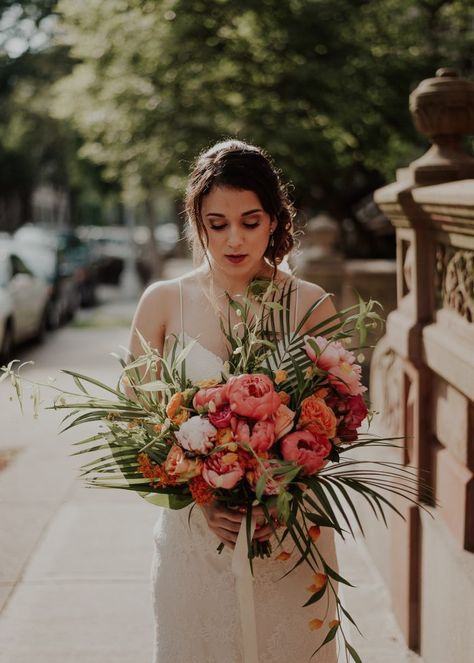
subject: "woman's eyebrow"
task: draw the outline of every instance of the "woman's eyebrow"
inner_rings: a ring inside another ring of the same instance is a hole
[[[242,217],[250,215],[258,212],[262,212],[262,208],[257,208],[255,209],[249,210],[241,214]],[[208,217],[212,216],[222,218],[226,218],[224,214],[218,213],[209,213],[205,216]]]

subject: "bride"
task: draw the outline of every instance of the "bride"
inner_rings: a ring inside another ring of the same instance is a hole
[[[219,319],[239,323],[234,310],[227,310],[227,293],[237,300],[254,276],[271,278],[278,288],[292,278],[294,291],[291,315],[295,327],[306,311],[324,292],[319,286],[296,278],[277,267],[293,247],[292,222],[293,212],[285,188],[269,158],[258,148],[237,140],[229,140],[217,144],[200,156],[190,177],[186,195],[188,232],[198,267],[181,278],[153,283],[142,295],[132,323],[130,352],[136,356],[142,353],[136,329],[162,354],[165,349],[165,338],[175,333],[181,344],[194,342],[186,361],[188,377],[194,381],[220,376],[227,354],[226,342]],[[243,516],[238,512],[215,504],[177,511],[160,509],[154,531],[154,557],[152,570],[155,623],[154,663],[243,663],[239,608],[231,566],[232,553]],[[280,548],[268,559],[254,561],[254,590],[259,663],[306,663],[328,632],[328,624],[335,616],[334,597],[327,592],[327,598],[309,607],[301,608],[309,597],[307,588],[311,583],[311,570],[305,563],[281,580],[296,560],[276,559]],[[337,568],[332,529],[324,528],[317,545],[330,566]],[[300,333],[335,314],[335,308],[328,297],[308,319]],[[334,641],[324,647],[312,660],[316,663],[336,663],[336,650]],[[257,526],[254,538],[260,540],[272,539],[272,529],[263,523],[263,512],[256,508]],[[220,555],[216,549],[220,542],[225,546]]]

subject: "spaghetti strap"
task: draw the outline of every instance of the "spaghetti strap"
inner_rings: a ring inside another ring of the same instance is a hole
[[[299,290],[298,281],[299,280],[295,279],[295,286],[296,294],[295,301],[294,322],[294,331],[296,331],[298,322],[298,310],[299,294]]]
[[[178,281],[179,286],[180,302],[180,309],[181,331],[181,337],[184,344],[184,327],[183,306],[183,295],[182,282],[180,278]]]

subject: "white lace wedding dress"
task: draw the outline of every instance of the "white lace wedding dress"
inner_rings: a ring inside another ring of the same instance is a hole
[[[155,544],[152,571],[155,624],[154,663],[242,663],[241,631],[235,581],[231,568],[232,551],[226,547],[220,555],[216,550],[220,540],[209,530],[203,514],[198,507],[194,508],[188,525],[190,507],[177,511],[159,508],[157,521],[153,531]],[[274,552],[272,559],[254,560],[254,589],[259,657],[259,663],[307,663],[314,651],[328,632],[327,623],[335,617],[334,600],[330,592],[319,602],[312,606],[302,607],[310,595],[307,588],[313,582],[311,569],[304,562],[284,579],[280,579],[298,558],[294,556],[285,562],[274,559],[281,549]],[[189,353],[186,362],[188,377],[194,381],[220,376],[223,364],[221,359],[196,342]],[[322,555],[333,568],[337,568],[333,531],[324,527],[318,542]],[[334,641],[327,645],[312,659],[313,663],[335,663],[337,659]],[[308,622],[315,618],[325,619],[321,630],[310,631]],[[183,331],[185,343],[193,339]],[[292,550],[289,542],[284,550]]]

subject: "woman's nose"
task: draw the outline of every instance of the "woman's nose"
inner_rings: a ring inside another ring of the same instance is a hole
[[[240,231],[241,230],[235,229],[233,230],[231,229],[228,236],[228,244],[230,248],[235,248],[241,245],[242,243],[242,235]]]

